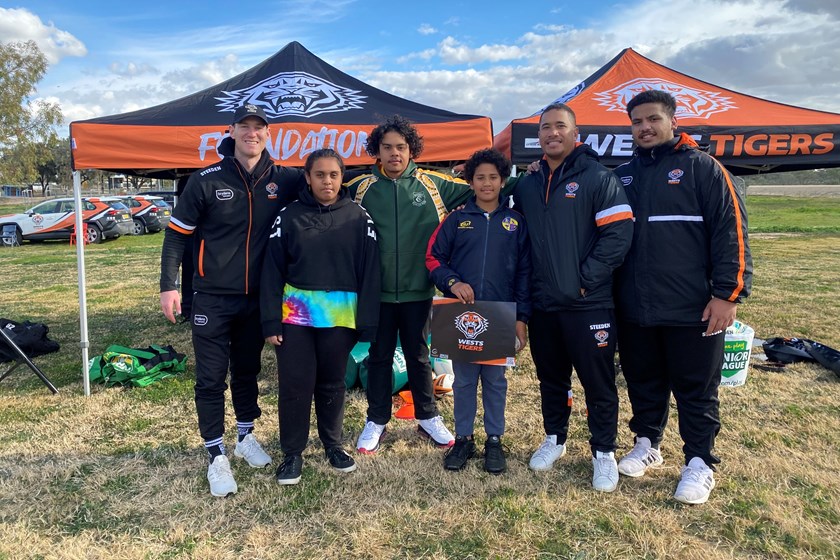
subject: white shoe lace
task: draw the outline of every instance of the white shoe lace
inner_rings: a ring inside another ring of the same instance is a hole
[[[629,460],[634,460],[644,462],[644,458],[648,455],[649,451],[651,448],[642,444],[641,442],[637,442],[632,450],[626,455],[624,459]]]
[[[554,443],[547,437],[540,446],[534,453],[533,458],[543,460],[547,459],[552,454],[554,449],[559,445]]]
[[[374,441],[380,437],[384,430],[384,426],[377,425],[374,421],[368,421],[365,426],[359,439],[360,444],[364,442],[370,442]]]
[[[208,474],[208,479],[212,482],[216,482],[228,477],[232,478],[232,472],[228,461],[215,460],[210,466]]]

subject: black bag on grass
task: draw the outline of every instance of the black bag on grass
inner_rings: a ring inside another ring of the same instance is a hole
[[[61,347],[58,343],[48,338],[49,327],[45,324],[26,321],[22,323],[0,317],[0,328],[4,329],[17,346],[30,358],[58,351]],[[1,336],[0,339],[0,362],[7,362],[16,360],[18,356],[15,352]]]

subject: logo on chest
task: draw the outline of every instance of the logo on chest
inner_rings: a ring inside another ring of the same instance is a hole
[[[680,169],[674,169],[668,173],[668,184],[672,185],[676,185],[680,183],[681,178],[684,174],[684,171]]]
[[[220,189],[215,191],[216,198],[221,201],[226,201],[234,199],[234,193],[232,189]]]
[[[416,207],[420,207],[424,206],[427,202],[426,196],[424,192],[416,192],[412,194],[412,205]]]
[[[516,231],[519,225],[517,220],[511,217],[507,217],[502,220],[502,227],[506,230],[510,232]]]
[[[566,190],[565,197],[568,198],[576,198],[576,193],[579,188],[579,184],[576,182],[569,182],[565,187],[565,192]]]
[[[277,198],[278,186],[274,183],[273,182],[266,185],[266,189],[268,196],[269,199],[275,199]]]

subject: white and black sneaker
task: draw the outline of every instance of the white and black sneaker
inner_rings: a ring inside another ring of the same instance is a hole
[[[331,466],[338,471],[348,473],[355,471],[357,466],[353,458],[348,455],[341,447],[331,447],[326,449],[325,454]]]
[[[659,449],[653,448],[650,439],[645,437],[637,437],[636,442],[633,449],[618,462],[618,472],[623,475],[635,478],[643,476],[648,468],[655,467],[663,463],[663,459]]]
[[[286,455],[276,471],[275,475],[277,482],[281,485],[295,485],[300,481],[303,461],[301,455]]]
[[[706,502],[715,486],[714,473],[700,457],[695,457],[690,460],[688,464],[682,468],[682,476],[674,494],[674,498],[680,502],[693,505],[702,504]]]

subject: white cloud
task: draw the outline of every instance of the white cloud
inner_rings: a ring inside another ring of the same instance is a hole
[[[642,0],[631,3],[615,3],[593,24],[568,25],[561,14],[535,14],[531,30],[505,39],[475,40],[474,31],[456,17],[419,26],[448,34],[432,48],[411,52],[392,39],[400,34],[393,27],[370,31],[377,44],[373,49],[354,45],[349,41],[327,39],[290,17],[257,22],[224,25],[160,36],[153,30],[128,38],[107,52],[109,66],[71,76],[45,94],[59,100],[67,122],[157,105],[193,93],[229,78],[259,62],[290,40],[342,45],[332,50],[312,50],[337,68],[382,89],[411,100],[457,112],[492,116],[497,133],[513,118],[529,116],[597,70],[627,46],[674,69],[712,83],[763,98],[840,113],[840,65],[835,60],[840,50],[840,3],[835,0],[709,0],[698,15],[696,3],[685,0]],[[0,9],[0,36],[5,40],[37,39],[40,45],[55,45],[51,60],[86,54],[83,43],[25,10]],[[283,4],[285,15],[308,14],[319,23],[335,21],[328,1],[294,0]],[[342,0],[336,4],[342,12],[361,8],[350,0]],[[227,40],[248,35],[249,41]]]
[[[419,34],[425,35],[429,35],[434,34],[438,32],[434,27],[426,23],[422,23],[417,30]]]
[[[446,64],[471,64],[485,62],[495,62],[519,59],[527,56],[520,47],[506,45],[482,45],[476,48],[471,48],[461,43],[453,37],[449,36],[438,44],[440,57]]]
[[[510,44],[474,45],[451,34],[438,44],[433,55],[428,50],[403,56],[400,62],[437,59],[454,67],[451,71],[372,72],[364,77],[383,89],[422,103],[458,112],[487,114],[493,118],[496,131],[501,130],[511,119],[530,115],[580,82],[627,47],[673,69],[711,83],[762,98],[840,113],[840,66],[835,59],[840,49],[840,6],[827,0],[753,0],[705,2],[700,16],[687,18],[685,13],[696,12],[696,4],[686,1],[663,2],[647,0],[629,6],[618,4],[595,26],[578,28],[541,22]],[[644,16],[645,26],[629,25]],[[678,29],[667,28],[667,22],[679,22]]]
[[[70,56],[82,57],[87,55],[87,50],[84,44],[70,33],[56,28],[52,22],[46,24],[37,16],[24,8],[0,8],[0,36],[3,42],[10,42],[34,40],[45,56],[49,64],[55,64],[63,58]]]

